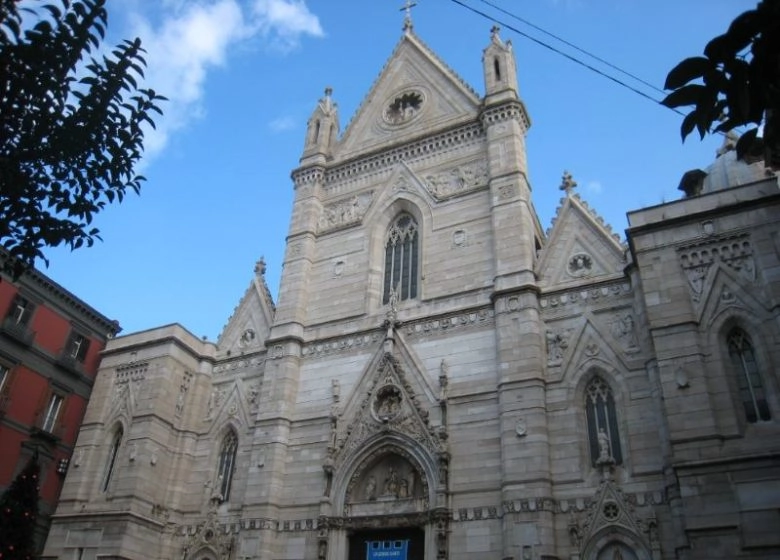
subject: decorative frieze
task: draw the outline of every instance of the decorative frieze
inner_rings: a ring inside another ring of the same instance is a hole
[[[524,106],[521,102],[511,102],[499,106],[490,108],[484,111],[481,115],[482,124],[486,128],[495,124],[510,120],[516,120],[527,130],[530,126],[530,121],[526,110]]]
[[[423,320],[404,323],[403,328],[403,333],[410,338],[450,332],[457,329],[464,329],[492,325],[494,322],[494,310],[487,308],[477,310],[473,310],[468,312],[446,316],[440,318]]]
[[[441,172],[429,174],[425,178],[425,187],[432,197],[438,201],[444,200],[468,193],[486,187],[488,183],[488,172],[486,164],[483,160],[457,166]]]
[[[547,295],[540,297],[540,305],[543,310],[549,310],[570,305],[584,305],[590,303],[601,302],[609,299],[613,299],[630,293],[631,289],[629,283],[625,282],[608,284],[590,288],[581,288]]]
[[[320,167],[308,167],[293,171],[292,176],[296,188],[298,188],[317,183],[321,183],[324,177],[324,169]]]
[[[373,332],[357,334],[321,341],[317,341],[308,343],[302,348],[302,356],[305,358],[316,358],[340,352],[350,351],[364,348],[372,346],[380,340],[382,334],[378,331]]]
[[[452,130],[391,149],[378,154],[345,164],[328,171],[324,178],[325,185],[329,186],[367,174],[373,174],[394,166],[403,161],[407,162],[465,146],[476,141],[482,141],[486,135],[480,123],[475,123],[456,129]]]
[[[359,224],[373,201],[374,195],[374,190],[356,194],[348,198],[340,200],[324,206],[318,222],[318,231],[321,233],[344,227]]]
[[[216,376],[224,375],[230,372],[239,372],[250,369],[255,370],[262,370],[265,363],[265,355],[257,355],[250,357],[243,357],[221,362],[213,367],[213,374]]]

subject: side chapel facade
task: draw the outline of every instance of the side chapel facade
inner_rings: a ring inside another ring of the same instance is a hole
[[[630,213],[625,245],[563,180],[565,194],[552,228],[545,234],[535,212],[527,176],[525,137],[531,121],[519,95],[513,49],[495,30],[483,55],[485,96],[477,95],[406,26],[397,46],[342,136],[336,106],[328,89],[310,119],[300,166],[292,172],[295,193],[278,304],[271,300],[262,264],[216,344],[200,340],[176,324],[117,338],[108,344],[46,548],[45,557],[195,560],[244,559],[355,560],[378,548],[404,545],[409,559],[579,559],[768,558],[780,555],[780,378],[780,245],[778,180],[758,174],[746,183]]]

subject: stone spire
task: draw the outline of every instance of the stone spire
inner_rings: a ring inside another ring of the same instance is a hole
[[[491,29],[491,37],[490,44],[483,50],[483,64],[486,99],[491,100],[496,99],[502,102],[508,98],[518,99],[518,90],[516,64],[511,41],[502,41],[499,34],[501,29],[495,24]]]
[[[329,156],[336,141],[339,133],[338,106],[332,99],[332,88],[326,87],[324,91],[324,95],[319,101],[308,122],[304,151],[301,161],[313,156]]]

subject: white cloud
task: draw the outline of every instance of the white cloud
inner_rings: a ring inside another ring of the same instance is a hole
[[[596,194],[601,194],[603,191],[603,186],[600,181],[592,180],[587,183],[586,187],[589,192]]]
[[[164,115],[157,119],[157,129],[148,131],[145,137],[146,157],[152,157],[161,152],[167,144],[169,136],[203,114],[205,110],[203,103],[204,88],[209,72],[227,63],[232,48],[259,36],[266,37],[266,45],[276,49],[287,50],[298,46],[301,36],[308,35],[318,37],[324,35],[317,16],[311,13],[302,0],[253,0],[251,4],[243,5],[241,0],[210,0],[196,1],[166,0],[156,6],[155,14],[137,11],[130,15],[134,34],[140,36],[147,53],[145,58],[148,64],[144,86],[152,88],[170,100],[162,104]],[[148,9],[149,3],[135,3],[136,10]],[[282,121],[276,126],[285,126]]]
[[[317,16],[309,11],[303,0],[254,0],[253,9],[253,14],[256,18],[255,23],[264,35],[269,35],[275,39],[274,44],[281,49],[288,49],[297,46],[301,35],[309,35],[321,38],[324,34]]]
[[[289,116],[281,116],[271,121],[268,125],[270,129],[274,132],[282,132],[294,129],[296,125],[295,117]]]

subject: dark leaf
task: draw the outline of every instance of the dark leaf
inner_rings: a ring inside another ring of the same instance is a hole
[[[709,59],[702,57],[692,57],[684,60],[671,70],[667,76],[664,89],[677,89],[690,81],[704,76],[707,71],[714,67]]]
[[[664,105],[671,108],[675,108],[681,106],[695,105],[703,94],[709,89],[707,86],[696,84],[690,84],[677,89],[671,93],[664,99],[660,102]]]

